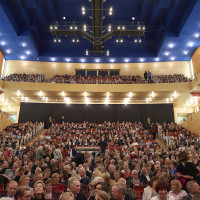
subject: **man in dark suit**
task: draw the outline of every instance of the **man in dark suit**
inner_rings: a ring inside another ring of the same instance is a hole
[[[117,182],[119,183],[115,183],[112,187],[112,190],[111,195],[112,193],[112,198],[110,199],[115,200],[135,200],[133,197],[128,194],[127,193],[126,185],[120,182]]]
[[[2,194],[1,193],[0,198],[3,197],[8,197],[14,199],[14,197],[16,193],[16,191],[18,187],[18,183],[16,181],[12,180],[11,180],[8,184],[6,188],[7,192],[8,193]]]
[[[188,195],[182,198],[184,199],[181,200],[191,200],[194,195],[196,194],[200,194],[200,187],[196,182],[192,180],[193,181],[189,181],[186,185],[186,187],[188,191]]]
[[[87,200],[87,199],[84,194],[83,195],[80,191],[81,187],[80,182],[76,177],[71,177],[68,182],[69,184],[69,188],[70,190],[73,194],[75,198],[75,200]]]

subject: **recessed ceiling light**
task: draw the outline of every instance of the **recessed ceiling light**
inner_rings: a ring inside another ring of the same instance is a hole
[[[175,57],[173,57],[169,58],[173,61],[175,60]]]
[[[186,56],[188,53],[188,51],[183,51],[183,52]]]
[[[66,58],[66,62],[69,62],[70,60],[70,58]]]
[[[51,58],[51,60],[53,63],[56,59],[55,58]]]
[[[144,62],[144,58],[141,58],[140,61],[143,62]]]
[[[126,63],[130,61],[129,60],[127,57],[125,60]]]
[[[26,45],[26,43],[24,42],[21,44],[24,48]]]
[[[1,41],[1,45],[3,46],[7,43],[5,41]]]
[[[167,56],[169,55],[169,52],[167,52],[163,53]]]
[[[172,44],[171,42],[168,46],[170,47],[168,48],[173,48],[174,46],[173,42]]]
[[[114,60],[115,59],[110,59],[110,63],[111,61],[113,64]]]
[[[28,51],[26,51],[26,54],[29,55],[31,53],[28,49]]]
[[[6,52],[7,53],[9,54],[10,52],[11,54],[11,50],[9,49],[7,49]]]
[[[160,58],[155,58],[155,62],[156,60],[158,63],[159,59]]]
[[[199,36],[199,33],[195,33],[195,37],[198,38],[199,38],[200,34]]]
[[[25,59],[25,56],[22,55],[21,57],[20,55],[20,59],[23,60]]]
[[[193,42],[189,42],[188,45],[189,46],[191,47],[195,44]]]
[[[100,62],[100,59],[98,59],[94,60],[98,63]]]
[[[82,58],[81,61],[83,64],[85,61],[85,59]]]

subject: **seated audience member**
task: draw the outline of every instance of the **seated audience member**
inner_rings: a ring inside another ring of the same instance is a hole
[[[52,180],[47,180],[45,183],[46,192],[45,193],[45,200],[58,200],[62,191],[54,191],[52,190],[53,186],[53,184]]]
[[[149,200],[157,195],[156,188],[156,186],[158,182],[158,177],[154,176],[153,177],[152,176],[150,180],[149,187],[148,185],[145,189],[144,187],[144,191],[143,195],[142,200]]]
[[[16,196],[16,200],[22,200],[26,199],[27,200],[31,200],[31,192],[30,187],[26,186],[22,186],[18,187],[16,191],[16,195],[14,196]]]
[[[112,193],[111,191],[112,197],[112,199],[115,200],[135,200],[127,194],[126,193],[126,185],[122,183],[115,183],[112,187]]]
[[[65,190],[65,186],[61,183],[59,183],[59,179],[60,179],[59,173],[55,173],[52,175],[53,189],[51,190],[56,191],[60,191],[64,192]]]
[[[46,190],[45,185],[42,181],[38,180],[40,181],[37,181],[34,185],[33,189],[32,200],[45,200],[45,192]]]
[[[93,191],[91,191],[92,195],[91,193],[89,200],[95,200],[95,196],[97,192],[102,191],[106,191],[104,192],[109,193],[110,192],[108,187],[106,183],[102,182],[100,182],[96,183],[96,184]]]
[[[143,185],[147,185],[150,180],[151,176],[152,176],[149,172],[149,170],[145,167],[142,168],[142,173],[140,177],[140,179],[143,184]]]
[[[34,185],[37,181],[41,180],[42,182],[43,180],[43,174],[39,169],[38,172],[35,172],[34,179],[34,180],[32,183],[31,181],[29,185],[32,189]]]
[[[195,194],[192,198],[192,200],[199,200],[200,198],[200,194]]]
[[[59,200],[74,200],[74,196],[72,192],[67,192],[63,193],[60,197]]]
[[[171,192],[170,190],[169,195],[173,196],[175,199],[176,200],[182,200],[183,197],[187,195],[186,191],[182,190],[182,186],[180,181],[178,180],[172,180],[171,183]]]
[[[26,185],[24,186],[29,186],[30,179],[31,178],[26,175],[22,175],[19,180],[19,186],[21,186]]]
[[[156,190],[157,194],[155,197],[151,198],[151,200],[175,200],[173,196],[171,196],[168,194],[169,190],[169,185],[167,183],[163,182],[158,182],[156,186]]]
[[[181,199],[184,200],[191,200],[194,195],[199,194],[200,194],[200,186],[194,181],[191,181],[187,182],[186,186],[188,193],[189,194],[185,196]]]
[[[11,180],[6,187],[7,193],[3,194],[0,195],[0,199],[2,197],[8,197],[14,199],[14,197],[16,193],[16,191],[18,187],[18,183],[16,181],[12,180]]]
[[[132,178],[128,179],[127,181],[127,185],[131,186],[129,187],[132,188],[133,188],[134,185],[139,185],[140,183],[140,182],[137,170],[132,170]]]
[[[73,194],[75,198],[75,200],[86,200],[86,197],[80,192],[81,186],[80,187],[80,182],[76,177],[72,177],[68,180],[70,192],[71,191]]]
[[[95,200],[110,200],[110,195],[104,191],[98,191],[95,196]]]
[[[16,176],[16,171],[18,167],[17,164],[13,164],[12,168],[10,169],[6,169],[5,173],[4,174],[8,176],[11,180],[14,180]]]

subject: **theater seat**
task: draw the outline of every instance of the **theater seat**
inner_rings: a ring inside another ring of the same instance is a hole
[[[140,185],[132,187],[134,188],[135,195],[137,200],[142,200],[143,192],[144,192],[144,188],[148,187],[146,186],[148,185]]]

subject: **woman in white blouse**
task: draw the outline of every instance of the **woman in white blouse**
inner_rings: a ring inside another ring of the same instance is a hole
[[[178,180],[172,180],[171,183],[171,192],[170,190],[169,195],[173,196],[175,199],[176,200],[182,200],[183,197],[187,195],[186,191],[182,190],[182,185],[180,181]]]

